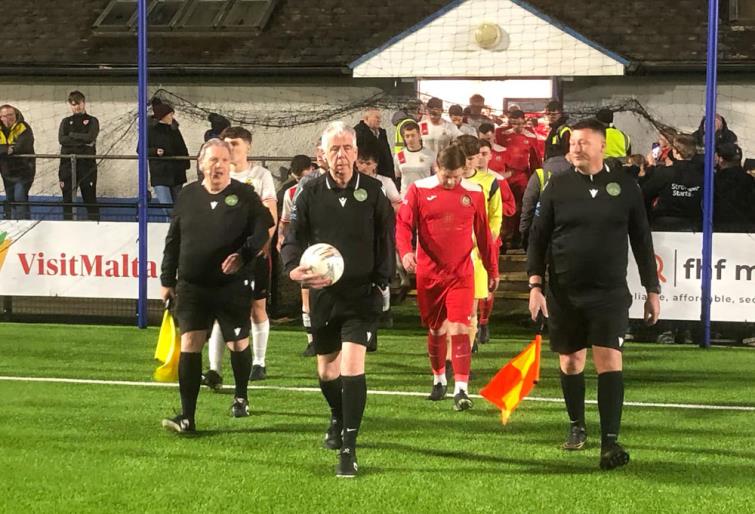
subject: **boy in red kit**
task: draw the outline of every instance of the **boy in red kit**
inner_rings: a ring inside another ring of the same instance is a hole
[[[412,183],[398,213],[396,228],[397,247],[406,271],[416,271],[418,305],[423,324],[429,327],[428,350],[434,378],[433,389],[428,399],[435,401],[443,399],[447,389],[445,366],[447,333],[450,334],[455,385],[454,394],[454,409],[458,411],[471,409],[472,403],[468,395],[468,386],[471,352],[468,335],[474,295],[474,275],[471,255],[476,240],[491,287],[497,279],[497,250],[489,230],[486,212],[486,200],[480,187],[461,179],[466,161],[465,154],[457,144],[453,144],[438,154],[438,174]],[[417,233],[417,251],[412,248],[412,236]]]

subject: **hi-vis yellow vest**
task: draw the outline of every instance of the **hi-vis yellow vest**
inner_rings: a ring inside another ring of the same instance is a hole
[[[546,184],[550,178],[552,174],[550,171],[546,171],[542,168],[538,168],[535,172],[537,176],[539,183],[540,192],[542,192]]]
[[[606,130],[606,145],[604,153],[604,157],[626,157],[630,146],[630,137],[614,127],[608,127]]]
[[[24,133],[27,129],[25,123],[15,123],[11,128],[7,137],[5,136],[4,132],[0,129],[0,145],[13,145],[20,135]]]

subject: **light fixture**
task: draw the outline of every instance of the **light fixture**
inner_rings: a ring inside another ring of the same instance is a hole
[[[486,50],[491,50],[497,48],[503,39],[504,34],[500,26],[494,23],[484,22],[476,27],[474,33],[474,40],[479,47]]]

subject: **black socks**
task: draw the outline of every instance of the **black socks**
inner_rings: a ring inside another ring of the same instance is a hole
[[[343,446],[346,448],[355,448],[358,434],[367,400],[367,388],[365,374],[354,376],[342,376],[341,378],[343,385],[342,395],[343,407]]]
[[[248,383],[252,366],[252,355],[251,348],[248,346],[245,350],[237,352],[233,351],[230,352],[230,360],[234,375],[235,385],[235,397],[238,398],[248,399]]]
[[[585,382],[584,373],[580,373],[575,375],[567,375],[562,370],[560,375],[561,381],[561,385],[568,415],[572,424],[576,424],[585,427]]]
[[[331,410],[331,419],[337,419],[339,424],[341,424],[343,416],[342,389],[342,380],[340,376],[332,381],[323,381],[321,378],[319,382],[322,393],[326,400]]]
[[[202,365],[202,353],[193,353],[181,352],[179,360],[179,390],[181,399],[183,415],[193,423],[194,422],[197,400],[201,383]]]
[[[601,427],[602,447],[617,442],[621,421],[622,411],[624,396],[624,384],[622,371],[614,371],[603,373],[598,375],[598,405]]]

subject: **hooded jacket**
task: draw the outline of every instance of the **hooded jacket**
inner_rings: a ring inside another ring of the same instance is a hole
[[[717,146],[723,143],[736,143],[738,139],[736,134],[728,128],[727,122],[723,116],[721,116],[722,128],[716,131],[715,138],[715,145]],[[705,118],[703,116],[697,130],[692,133],[698,147],[704,147],[704,140]]]
[[[4,180],[15,182],[21,181],[30,183],[34,180],[36,169],[36,162],[34,158],[18,158],[11,155],[34,154],[34,136],[30,125],[24,121],[22,114],[16,109],[16,123],[9,128],[0,124],[0,174]]]

